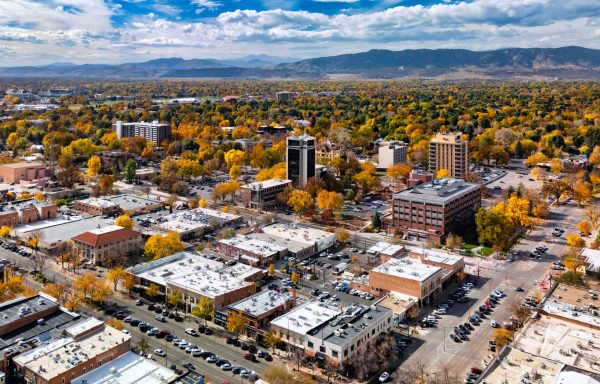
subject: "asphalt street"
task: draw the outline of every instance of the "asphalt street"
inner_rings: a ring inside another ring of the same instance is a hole
[[[457,304],[450,308],[447,315],[441,317],[436,327],[419,330],[415,337],[421,341],[411,344],[405,353],[406,357],[400,368],[416,367],[421,363],[425,364],[427,372],[431,374],[447,369],[452,376],[462,379],[472,366],[482,368],[492,355],[488,348],[488,342],[492,337],[492,328],[489,323],[492,319],[501,324],[511,316],[515,306],[525,297],[541,289],[539,284],[547,273],[550,263],[560,257],[565,246],[564,236],[557,239],[551,235],[553,228],[559,226],[565,229],[567,233],[576,232],[576,225],[581,219],[581,213],[572,201],[559,207],[553,207],[547,221],[542,225],[533,229],[514,247],[521,252],[517,261],[467,259],[467,272],[475,276],[480,275],[480,284],[469,293],[469,303]],[[470,336],[470,340],[456,343],[448,337],[455,326],[464,323],[477,307],[483,304],[490,292],[499,287],[507,295],[482,324],[476,327]],[[541,244],[545,244],[550,248],[542,260],[529,258],[529,253]],[[515,287],[522,287],[525,292],[516,292]],[[437,302],[445,301],[444,297]]]

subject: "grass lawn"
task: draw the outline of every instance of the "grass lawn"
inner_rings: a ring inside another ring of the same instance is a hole
[[[470,251],[475,248],[479,246],[478,245],[470,244],[464,244],[462,245],[462,249],[464,249]]]
[[[493,251],[492,250],[492,249],[488,247],[484,247],[480,250],[480,254],[483,256],[487,256],[486,257],[491,255]]]

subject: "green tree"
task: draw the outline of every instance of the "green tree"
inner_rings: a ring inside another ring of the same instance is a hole
[[[489,246],[497,245],[498,246],[505,250],[509,247],[511,237],[514,233],[514,228],[510,220],[505,217],[502,213],[496,212],[482,208],[480,208],[475,215],[475,219],[478,237],[480,242]]]
[[[124,177],[128,182],[130,182],[134,180],[136,176],[136,163],[133,159],[129,159],[123,169]]]
[[[372,220],[372,224],[374,229],[378,230],[380,229],[382,224],[380,215],[378,211],[376,211],[374,215]]]

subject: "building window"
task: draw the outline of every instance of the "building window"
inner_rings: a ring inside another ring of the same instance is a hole
[[[325,353],[326,351],[326,347],[322,346],[319,347],[320,352],[321,352]]]
[[[310,349],[314,348],[314,346],[313,342],[310,342],[310,340],[307,344],[309,348],[312,348]]]
[[[333,350],[332,352],[332,356],[335,358],[338,358],[339,354],[338,355],[338,351]]]

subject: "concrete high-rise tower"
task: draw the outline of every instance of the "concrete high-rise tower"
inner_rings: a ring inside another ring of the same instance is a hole
[[[438,133],[429,143],[429,156],[428,171],[434,174],[441,169],[448,169],[448,177],[464,179],[468,171],[469,160],[468,159],[468,140],[463,140],[460,133]]]
[[[299,136],[291,136],[287,138],[286,159],[286,177],[288,180],[292,180],[293,184],[299,187],[304,187],[309,179],[315,177],[315,165],[316,157],[315,138],[307,135],[303,135]]]

